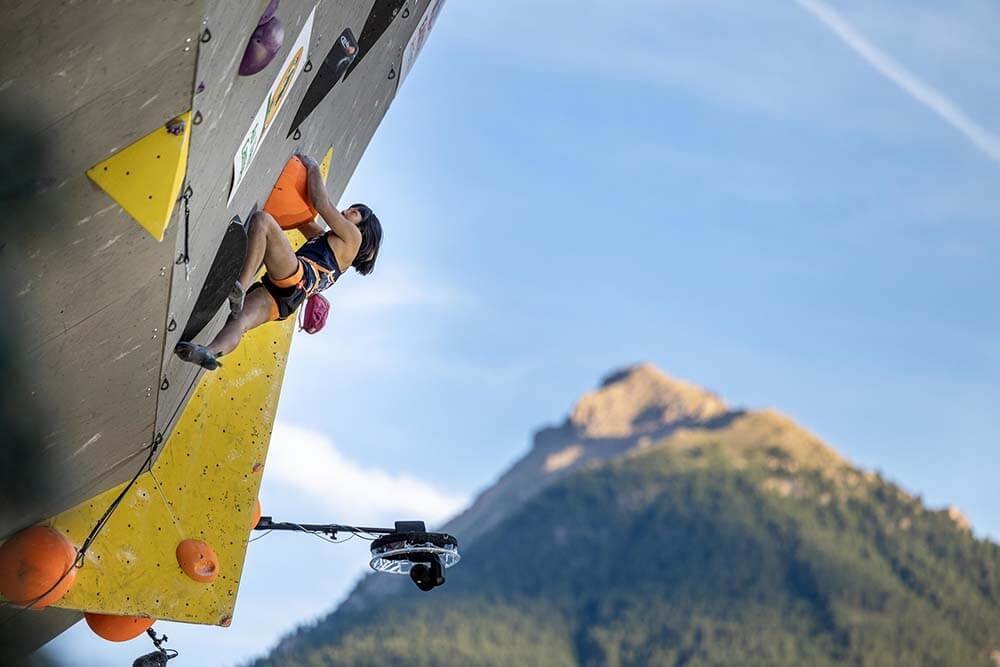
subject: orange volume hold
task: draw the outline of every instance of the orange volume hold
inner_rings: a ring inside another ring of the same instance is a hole
[[[0,546],[0,593],[9,601],[18,604],[30,604],[32,609],[41,609],[61,599],[74,583],[77,569],[73,567],[76,556],[76,550],[66,537],[51,527],[43,526],[33,526],[17,533]]]
[[[218,574],[219,566],[218,557],[212,548],[205,542],[193,539],[186,539],[177,546],[176,555],[178,563],[186,575],[196,581],[203,583],[209,583],[215,580]]]
[[[155,619],[139,616],[120,616],[86,612],[85,617],[87,624],[95,634],[106,640],[114,642],[122,642],[130,640],[142,634],[155,623]]]
[[[264,210],[274,217],[282,229],[289,230],[315,219],[317,212],[313,206],[308,194],[308,172],[305,166],[298,157],[293,155],[286,164],[264,206]]]

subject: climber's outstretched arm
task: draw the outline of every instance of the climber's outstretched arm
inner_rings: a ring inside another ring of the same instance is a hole
[[[300,158],[308,169],[308,177],[309,195],[314,207],[337,237],[346,243],[355,247],[359,246],[361,242],[361,233],[357,226],[345,218],[341,212],[337,210],[330,198],[325,186],[324,179],[318,164],[313,158],[299,154]]]

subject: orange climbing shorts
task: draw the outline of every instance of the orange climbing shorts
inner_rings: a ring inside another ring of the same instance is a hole
[[[271,298],[271,309],[269,321],[281,321],[291,316],[307,297],[306,285],[307,281],[306,269],[303,260],[299,258],[297,270],[290,276],[280,279],[273,279],[266,273],[260,282],[254,284],[250,291],[263,287]]]

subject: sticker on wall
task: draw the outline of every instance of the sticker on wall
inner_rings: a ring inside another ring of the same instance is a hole
[[[367,55],[386,31],[397,16],[405,3],[405,0],[375,0],[358,39],[359,52],[355,60],[349,66],[344,76],[345,82],[354,70]]]
[[[358,44],[349,28],[344,30],[334,43],[321,65],[316,75],[310,84],[300,105],[295,114],[287,135],[290,136],[313,111],[341,79],[347,69],[354,60],[358,52]]]
[[[303,70],[307,57],[315,13],[314,6],[294,43],[252,122],[233,159],[233,182],[227,205],[231,203],[257,152],[272,125],[274,119],[284,103],[294,83]]]
[[[400,86],[412,67],[431,31],[438,15],[446,0],[430,0],[430,4],[422,16],[418,25],[412,34],[404,50],[401,62],[399,80],[396,88]]]

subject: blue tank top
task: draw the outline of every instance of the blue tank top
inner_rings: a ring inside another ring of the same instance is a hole
[[[332,273],[332,275],[325,274],[314,277],[322,283],[316,287],[310,284],[305,287],[309,293],[321,291],[332,285],[342,273],[334,253],[327,240],[327,235],[323,234],[310,239],[295,252],[297,256],[309,259],[315,262]]]

